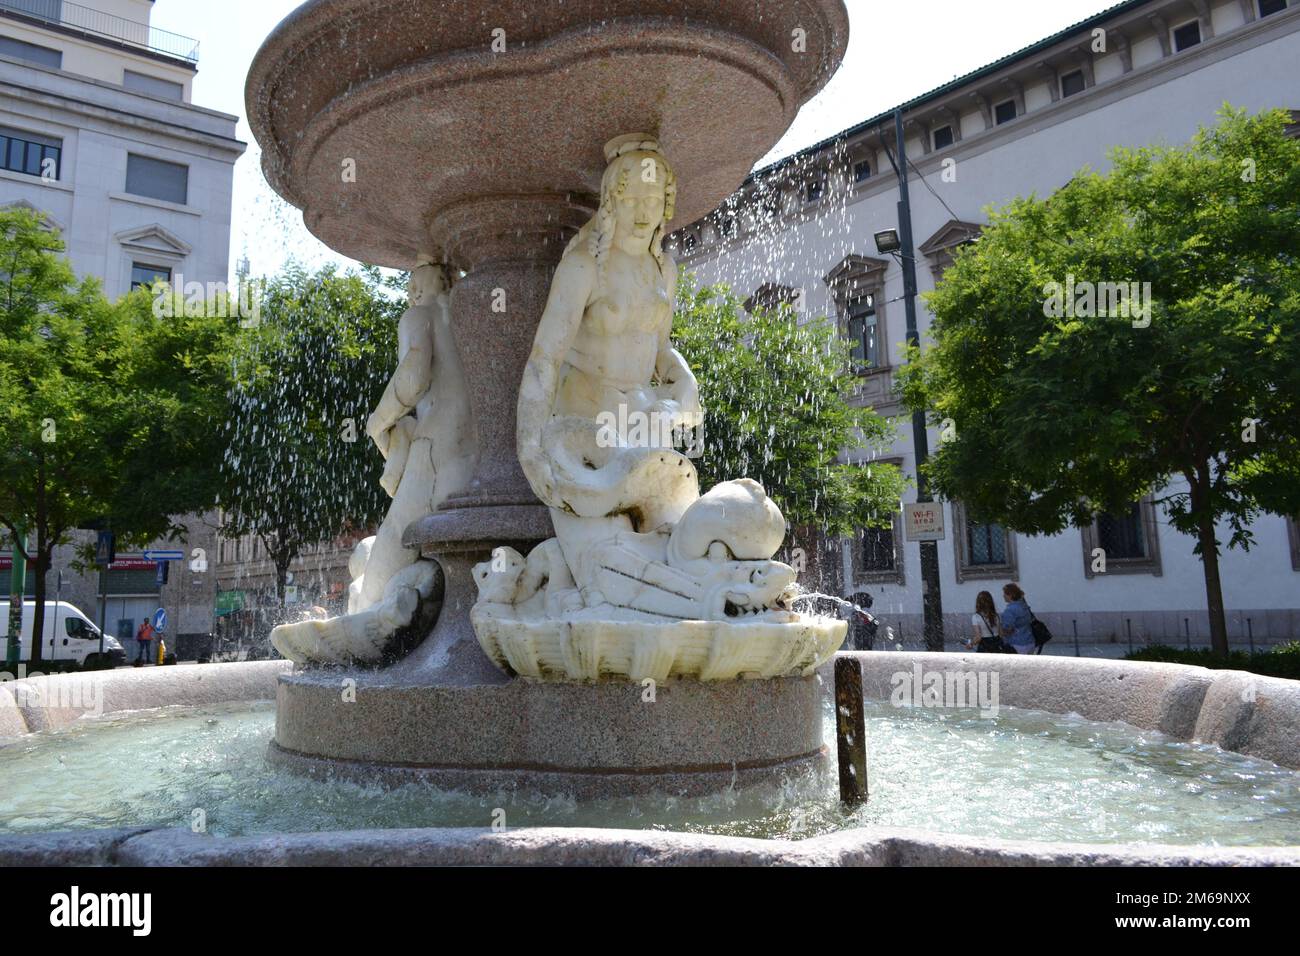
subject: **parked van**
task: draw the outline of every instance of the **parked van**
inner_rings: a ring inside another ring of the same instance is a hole
[[[76,607],[66,602],[58,601],[46,601],[41,658],[45,661],[71,661],[82,666],[98,666],[100,652],[100,629]],[[23,606],[20,660],[31,661],[31,642],[35,613],[35,601],[25,600]],[[126,663],[126,653],[120,642],[111,635],[105,635],[103,641],[103,655],[112,664]],[[0,599],[0,660],[4,659],[8,629],[10,601]]]

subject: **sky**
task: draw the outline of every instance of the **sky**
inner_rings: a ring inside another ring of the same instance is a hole
[[[1115,0],[913,0],[904,2],[845,0],[850,14],[850,40],[843,66],[816,98],[806,105],[787,134],[758,166],[788,155],[1112,6]],[[352,264],[317,241],[303,226],[300,213],[277,198],[266,184],[260,172],[260,153],[245,119],[243,90],[246,73],[261,42],[282,18],[299,5],[300,0],[156,0],[152,25],[200,40],[200,58],[192,96],[194,104],[240,116],[238,135],[249,147],[236,166],[230,268],[247,255],[254,275],[274,274],[291,257],[311,267],[330,262]]]

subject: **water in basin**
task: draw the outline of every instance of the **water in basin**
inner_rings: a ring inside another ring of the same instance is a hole
[[[832,781],[809,793],[806,781],[783,790],[725,792],[706,798],[639,797],[586,802],[516,793],[474,797],[415,784],[389,790],[347,782],[307,780],[268,766],[264,756],[275,726],[273,704],[140,712],[27,739],[0,752],[0,833],[128,826],[191,827],[199,809],[208,832],[218,836],[261,832],[440,826],[490,827],[503,810],[505,826],[593,826],[680,830],[744,836],[801,838],[861,825],[907,826],[975,836],[1083,842],[1227,845],[1300,844],[1300,773],[1205,745],[1181,743],[1130,727],[1007,708],[991,719],[973,710],[895,709],[883,704],[867,704],[871,801],[851,814],[839,809]],[[833,740],[832,714],[827,708],[827,740]]]

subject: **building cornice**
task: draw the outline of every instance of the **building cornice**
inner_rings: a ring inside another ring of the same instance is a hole
[[[944,149],[909,159],[915,177],[938,173],[947,160],[968,161],[1026,135],[1026,125],[1037,133],[1241,53],[1300,29],[1300,2],[1265,19],[1255,19],[1205,40],[1190,50],[1172,54],[1092,86],[1071,97],[1058,99],[1008,122],[959,139]],[[763,181],[765,189],[778,188],[779,173],[793,156],[809,157],[839,142],[849,149],[864,141],[883,149],[886,138],[892,144],[892,112],[849,129],[832,138],[756,172],[740,187],[742,192]],[[944,109],[958,113],[968,97],[980,98],[997,77],[982,77],[976,88],[950,87],[945,97],[913,115],[919,120]],[[849,188],[844,208],[898,190],[894,175],[875,175]],[[714,245],[702,245],[690,254],[677,256],[684,268],[745,246],[753,237],[742,234]],[[804,204],[781,217],[779,229],[783,231],[821,217],[821,204]],[[891,128],[883,126],[888,117]]]
[[[98,120],[107,127],[126,128],[143,131],[213,149],[230,155],[231,163],[246,151],[247,144],[232,136],[224,136],[193,127],[138,115],[83,99],[0,79],[0,96],[19,102],[33,103],[54,111],[60,111],[85,119]],[[203,111],[209,115],[220,116],[236,123],[238,118]],[[169,105],[183,109],[195,108],[188,104],[177,103]],[[66,123],[62,124],[86,129],[87,124]],[[119,88],[109,87],[117,92],[130,93]]]

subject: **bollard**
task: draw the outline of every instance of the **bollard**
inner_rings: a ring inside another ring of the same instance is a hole
[[[855,657],[837,656],[834,669],[837,751],[841,801],[846,807],[853,807],[867,801],[868,795],[865,730],[861,667],[861,662]]]

